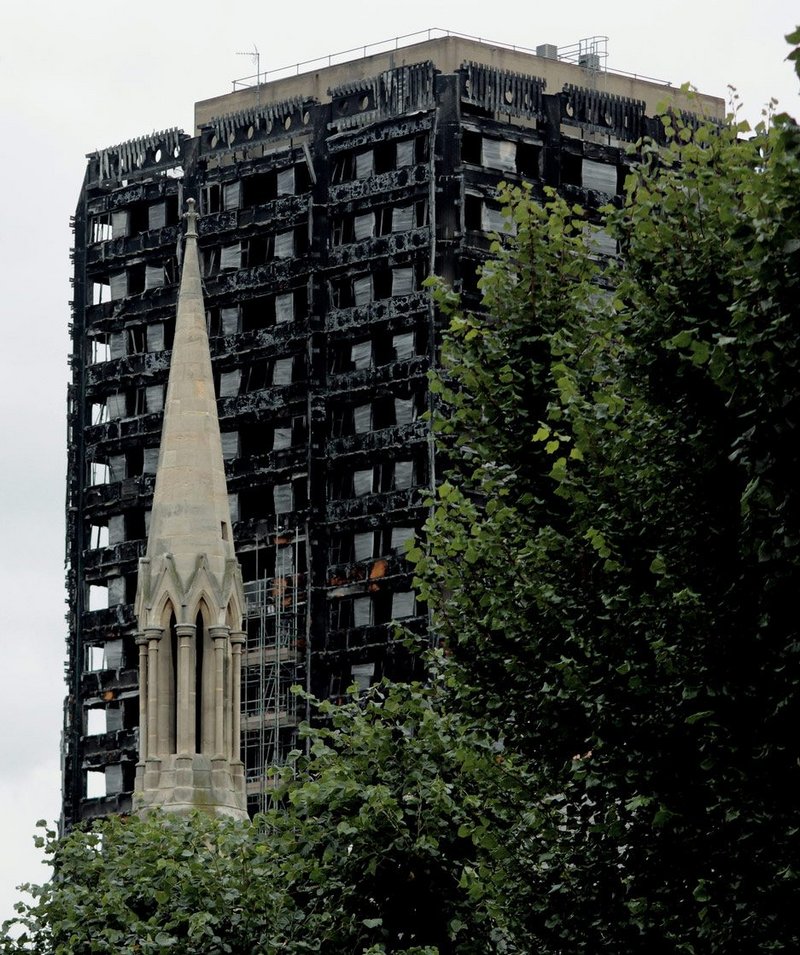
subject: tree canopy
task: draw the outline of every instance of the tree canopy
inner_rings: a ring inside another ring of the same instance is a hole
[[[523,933],[544,951],[629,951],[644,947],[690,952],[792,950],[799,940],[784,919],[798,888],[793,843],[800,817],[792,793],[799,781],[794,727],[800,714],[798,630],[791,598],[800,585],[798,538],[798,276],[800,236],[797,128],[784,119],[743,141],[736,126],[695,128],[665,115],[668,148],[645,144],[619,207],[607,210],[603,227],[618,243],[622,257],[604,269],[584,253],[596,240],[582,213],[554,195],[541,207],[519,188],[505,192],[517,239],[495,248],[496,258],[481,284],[488,317],[463,314],[447,292],[441,298],[453,311],[445,355],[441,433],[458,465],[441,488],[417,571],[440,635],[462,669],[460,705],[503,731],[508,746],[528,760],[537,791],[559,801],[564,820],[547,833],[525,872],[532,884]]]
[[[798,893],[800,646],[794,596],[800,592],[800,130],[788,116],[776,116],[745,139],[737,122],[711,127],[665,113],[666,146],[640,142],[622,200],[593,218],[552,193],[539,205],[525,188],[505,188],[504,200],[516,234],[496,242],[481,281],[483,309],[471,315],[446,288],[434,293],[449,320],[435,391],[437,439],[453,466],[435,490],[425,537],[410,550],[420,594],[430,604],[439,651],[430,652],[426,684],[380,685],[342,707],[320,706],[327,725],[305,730],[310,746],[275,776],[276,807],[246,826],[203,818],[104,819],[90,831],[43,838],[57,875],[19,909],[18,939],[0,940],[4,952],[237,953],[576,953],[797,951],[800,937],[792,907]],[[620,256],[605,262],[596,236],[600,227],[618,244]]]

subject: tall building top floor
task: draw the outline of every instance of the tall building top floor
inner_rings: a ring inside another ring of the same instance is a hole
[[[209,170],[295,148],[312,152],[324,141],[336,152],[338,139],[397,118],[413,123],[425,114],[436,114],[440,120],[460,123],[462,118],[481,125],[523,129],[615,147],[627,147],[645,135],[662,142],[665,134],[657,113],[665,106],[685,115],[692,124],[703,118],[721,122],[726,112],[723,98],[685,91],[656,80],[605,70],[605,38],[590,38],[587,50],[600,49],[602,53],[580,52],[570,60],[552,45],[539,46],[535,52],[450,34],[335,63],[341,54],[298,65],[290,76],[284,69],[235,82],[243,88],[195,104],[195,136],[177,128],[156,132],[90,153],[85,185],[92,189],[118,189],[166,175],[180,176],[199,162]]]
[[[654,115],[665,102],[676,109],[701,114],[715,120],[725,119],[725,101],[721,97],[699,93],[689,96],[679,88],[650,78],[606,70],[601,59],[591,54],[585,58],[585,65],[558,57],[555,46],[540,46],[537,53],[459,35],[450,34],[301,72],[303,64],[299,64],[297,73],[259,83],[195,103],[195,126],[197,130],[220,117],[300,97],[324,103],[332,101],[331,91],[345,84],[357,84],[389,70],[430,61],[439,73],[453,74],[466,64],[473,63],[510,73],[536,77],[543,81],[546,91],[552,94],[571,87],[588,88],[604,94],[643,102],[646,115]]]

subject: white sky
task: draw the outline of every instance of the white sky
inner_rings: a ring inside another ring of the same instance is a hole
[[[36,818],[57,819],[60,799],[59,746],[64,689],[63,516],[65,460],[65,395],[67,382],[70,216],[75,209],[87,152],[174,125],[191,132],[194,101],[230,91],[232,79],[255,72],[250,58],[235,53],[259,47],[262,71],[435,26],[528,47],[547,42],[563,46],[595,33],[609,35],[609,67],[679,83],[689,80],[704,92],[726,96],[728,83],[737,86],[752,120],[772,95],[794,116],[800,115],[798,84],[788,63],[783,35],[800,22],[800,10],[788,0],[662,0],[658,4],[629,0],[571,0],[570,4],[507,0],[500,4],[410,0],[395,3],[318,0],[287,4],[248,0],[213,5],[207,0],[141,0],[128,4],[29,0],[5,4],[0,17],[0,162],[4,187],[0,217],[0,280],[3,293],[0,350],[0,488],[2,647],[0,680],[0,921],[10,914],[18,883],[47,877],[31,841]]]

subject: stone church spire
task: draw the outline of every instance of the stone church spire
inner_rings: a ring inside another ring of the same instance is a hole
[[[196,808],[246,818],[244,774],[240,756],[240,673],[244,598],[240,568],[235,557],[199,265],[195,203],[190,198],[175,331],[146,557],[140,559],[136,600],[140,673],[140,748],[134,807],[141,811],[158,806],[174,812]]]

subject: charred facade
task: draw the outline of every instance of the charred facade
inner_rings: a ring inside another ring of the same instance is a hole
[[[74,289],[68,443],[67,549],[69,625],[63,756],[63,824],[131,807],[138,742],[139,701],[134,601],[138,560],[145,549],[174,326],[179,268],[179,215],[189,197],[198,203],[201,265],[234,535],[245,584],[247,642],[242,651],[242,750],[251,812],[262,806],[270,788],[263,766],[284,760],[306,712],[289,687],[299,682],[320,698],[340,699],[352,682],[364,687],[381,677],[408,678],[416,666],[394,635],[392,620],[424,635],[428,618],[415,601],[404,547],[425,520],[424,493],[436,482],[436,457],[425,413],[430,407],[426,373],[436,364],[440,328],[423,279],[441,274],[472,299],[477,295],[476,268],[488,253],[490,233],[504,230],[496,195],[499,181],[528,181],[537,194],[552,185],[592,211],[621,190],[629,145],[643,135],[660,136],[660,122],[648,115],[645,99],[601,91],[592,71],[517,53],[500,67],[497,48],[433,41],[405,51],[404,64],[382,55],[347,65],[318,73],[307,97],[278,82],[199,105],[196,136],[174,129],[90,154],[74,222]],[[599,233],[599,254],[616,252]]]

